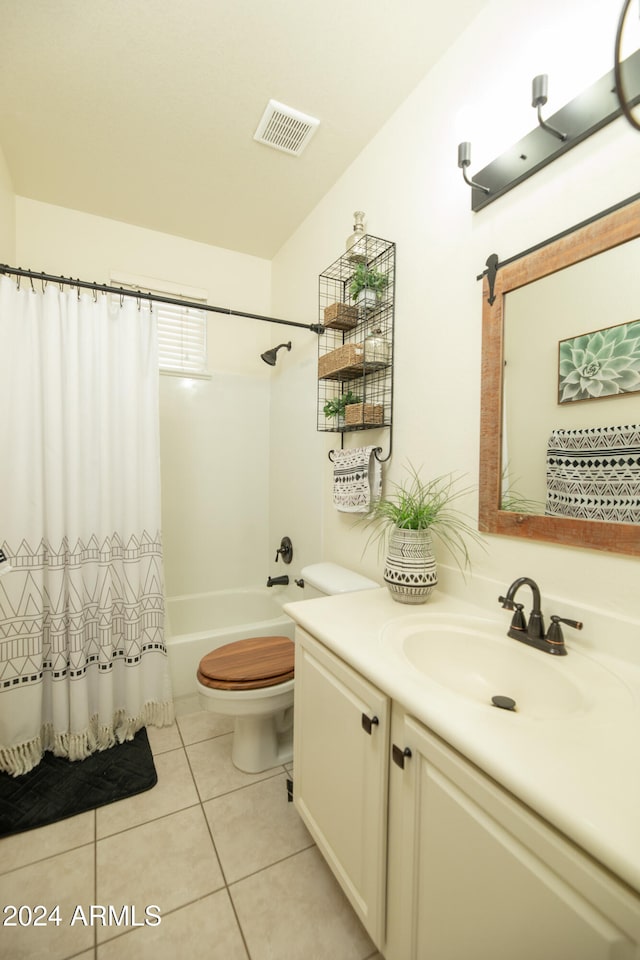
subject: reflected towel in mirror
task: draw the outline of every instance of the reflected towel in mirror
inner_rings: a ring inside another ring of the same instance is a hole
[[[619,426],[553,430],[548,443],[546,464],[547,490],[546,515],[626,523],[640,523],[640,425],[624,425]]]

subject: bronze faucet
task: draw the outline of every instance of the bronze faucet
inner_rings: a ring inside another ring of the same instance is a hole
[[[518,640],[552,655],[566,655],[567,653],[560,624],[563,623],[581,631],[583,626],[582,622],[563,618],[552,614],[549,630],[545,633],[544,619],[541,609],[541,597],[539,588],[535,581],[527,577],[520,577],[513,582],[507,590],[507,594],[498,598],[504,609],[515,610],[507,635],[511,638]],[[515,603],[514,599],[519,588],[524,585],[531,587],[533,598],[533,604],[528,623],[523,611],[525,606],[520,603]]]

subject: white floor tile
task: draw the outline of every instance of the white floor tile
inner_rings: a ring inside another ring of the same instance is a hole
[[[11,960],[61,960],[91,947],[94,942],[94,931],[81,920],[90,904],[95,903],[95,843],[17,869],[0,877],[0,902],[3,908],[3,924],[0,943],[1,956]],[[45,907],[45,914],[38,917],[39,925],[34,924],[34,915],[25,910],[14,927],[7,922],[12,919],[5,909],[11,905],[18,906]],[[82,907],[82,916],[75,911],[77,907]],[[57,914],[51,913],[58,906]]]
[[[284,774],[246,787],[240,790],[206,802],[204,808],[227,882],[231,883],[259,870],[312,845],[313,841],[295,808],[287,799],[286,778]]]
[[[195,693],[176,698],[174,698],[174,714],[176,718],[186,714],[190,714],[201,709],[198,693]]]
[[[180,749],[183,745],[178,727],[176,721],[169,726],[158,727],[149,726],[146,728],[150,746],[154,757],[161,753],[176,749]]]
[[[234,725],[233,718],[202,710],[195,713],[187,714],[178,718],[178,724],[182,738],[185,744],[190,744],[222,735],[232,733]]]
[[[248,960],[241,934],[226,890],[221,890],[162,918],[160,926],[141,928],[98,946],[97,960],[172,960],[183,957],[187,960]]]
[[[99,841],[97,845],[97,903],[116,906],[121,914],[122,905],[135,907],[136,921],[144,923],[148,906],[158,907],[161,915],[218,890],[225,884],[202,809],[199,805]],[[115,924],[111,926],[99,926],[97,932],[99,943],[124,931]]]
[[[92,843],[95,839],[95,811],[89,811],[46,826],[0,838],[0,874],[24,865],[48,858],[77,847]]]
[[[135,796],[101,807],[96,811],[98,839],[146,822],[154,818],[164,816],[198,803],[198,796],[183,748],[154,756],[154,762],[158,777],[158,783],[149,790]]]
[[[231,761],[232,734],[230,734],[186,746],[186,753],[189,759],[200,797],[204,801],[277,774],[283,771],[281,766],[256,774],[247,774],[234,767]]]
[[[362,960],[375,954],[375,948],[315,846],[230,886],[230,891],[252,960],[273,960],[278,957],[290,960]]]

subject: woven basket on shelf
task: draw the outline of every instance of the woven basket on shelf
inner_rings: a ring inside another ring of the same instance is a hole
[[[347,405],[345,409],[345,422],[346,426],[363,425],[383,424],[383,406],[380,404],[360,403]]]
[[[324,325],[332,328],[346,330],[354,328],[357,324],[358,320],[358,312],[357,307],[341,302],[337,302],[327,306],[324,310]]]
[[[342,377],[347,378],[350,374],[357,376],[363,369],[364,348],[362,343],[348,343],[318,358],[318,378],[340,379]]]

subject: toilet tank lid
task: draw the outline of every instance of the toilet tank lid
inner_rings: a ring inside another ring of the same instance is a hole
[[[360,591],[380,587],[377,583],[353,571],[331,562],[325,562],[308,565],[301,570],[304,581],[326,595],[333,595]]]

